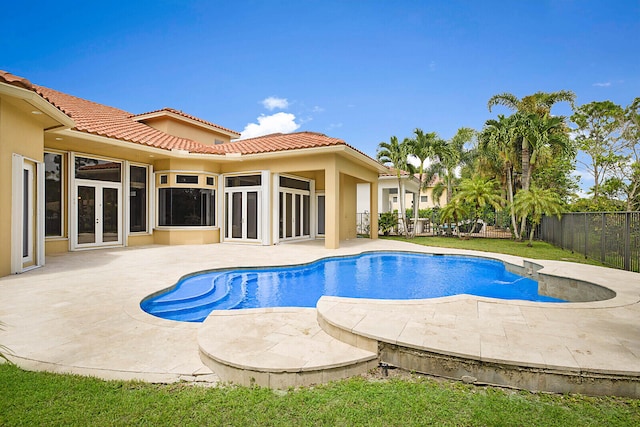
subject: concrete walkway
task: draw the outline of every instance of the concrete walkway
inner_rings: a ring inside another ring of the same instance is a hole
[[[359,239],[344,243],[339,250],[326,250],[320,242],[305,242],[267,247],[230,244],[198,246],[161,246],[107,249],[47,256],[47,266],[23,274],[0,279],[0,321],[5,322],[5,331],[0,332],[0,343],[13,350],[12,360],[26,369],[76,373],[108,379],[138,379],[157,382],[168,382],[180,380],[216,382],[218,377],[199,360],[198,331],[201,325],[163,320],[142,312],[138,303],[150,294],[171,286],[184,275],[198,271],[224,267],[281,265],[305,263],[323,257],[350,254],[373,250],[406,250],[452,254],[489,255],[484,253],[418,246],[402,242]],[[372,339],[470,359],[534,367],[620,374],[640,378],[640,274],[569,263],[535,260],[547,275],[560,274],[605,285],[618,294],[608,301],[562,304],[548,304],[493,300],[469,296],[461,296],[415,302],[388,302],[323,298],[319,307],[321,322]],[[522,258],[491,254],[491,257],[522,266]]]

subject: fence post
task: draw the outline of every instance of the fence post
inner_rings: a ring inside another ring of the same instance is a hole
[[[606,223],[606,215],[603,211],[602,215],[601,226],[601,262],[604,263],[606,258],[605,257],[606,243],[605,245],[606,235],[605,231]]]
[[[587,213],[584,213],[584,239],[585,240],[584,253],[585,258],[588,258],[588,226]]]
[[[625,225],[624,248],[624,269],[630,271],[631,269],[631,256],[630,245],[631,217],[630,219],[631,212],[626,212],[625,217]]]

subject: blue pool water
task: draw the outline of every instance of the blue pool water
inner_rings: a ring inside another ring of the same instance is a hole
[[[420,299],[465,294],[505,299],[515,299],[545,302],[563,302],[558,299],[539,295],[537,291],[538,282],[507,271],[501,262],[480,258],[456,256],[445,256],[400,252],[373,252],[356,256],[327,258],[308,264],[288,267],[246,268],[207,272],[184,278],[171,289],[142,301],[141,306],[147,312],[162,318],[184,321],[201,322],[214,310],[272,307],[315,307],[318,300],[322,295],[362,298],[387,299]]]

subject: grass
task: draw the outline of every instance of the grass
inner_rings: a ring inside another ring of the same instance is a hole
[[[4,363],[0,369],[0,425],[23,426],[45,425],[49,426],[98,425],[181,425],[373,425],[396,426],[423,425],[490,425],[494,426],[523,425],[541,426],[640,425],[640,400],[604,397],[597,398],[574,395],[557,395],[506,390],[440,381],[422,377],[403,379],[355,378],[312,388],[275,392],[268,389],[227,386],[208,388],[182,384],[164,385],[117,381],[102,381],[93,378],[37,372],[26,372]]]
[[[581,254],[562,249],[545,242],[535,241],[532,247],[528,247],[526,242],[517,242],[513,240],[507,239],[475,238],[467,240],[463,240],[456,237],[416,237],[412,239],[407,239],[401,236],[391,236],[383,238],[404,241],[426,246],[442,247],[473,250],[500,253],[518,256],[526,258],[556,260],[567,261],[602,266],[603,264],[597,261],[586,258]]]

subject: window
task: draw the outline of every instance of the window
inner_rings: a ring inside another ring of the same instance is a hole
[[[190,188],[161,188],[159,191],[159,226],[215,226],[215,191],[210,189]]]
[[[183,184],[195,184],[197,185],[199,181],[199,177],[196,175],[176,175],[176,183]]]
[[[166,175],[161,175],[160,178],[160,184],[167,184],[168,182],[168,176]]]
[[[420,196],[420,201],[421,203],[425,203],[428,202],[428,196]]]
[[[321,235],[325,234],[325,194],[318,194],[317,197],[317,234]]]
[[[121,163],[112,161],[81,157],[77,156],[75,159],[75,179],[82,179],[115,182],[121,182]]]
[[[147,168],[139,166],[130,166],[130,177],[129,200],[130,211],[129,220],[130,232],[143,232],[147,231]]]
[[[214,177],[206,177],[206,185],[211,186],[215,185],[215,182]]]
[[[226,187],[232,187],[253,186],[257,186],[261,185],[261,175],[247,175],[245,176],[234,176],[226,178]]]
[[[63,167],[61,154],[51,153],[44,153],[45,169],[45,236],[50,237],[62,236],[63,232],[63,214],[62,210],[63,196],[63,184],[62,175]]]
[[[284,187],[289,188],[310,191],[310,185],[309,181],[305,181],[287,177],[280,176],[280,187]]]
[[[392,198],[392,202],[394,203],[397,203],[398,202],[398,198],[399,197],[395,196]]]

